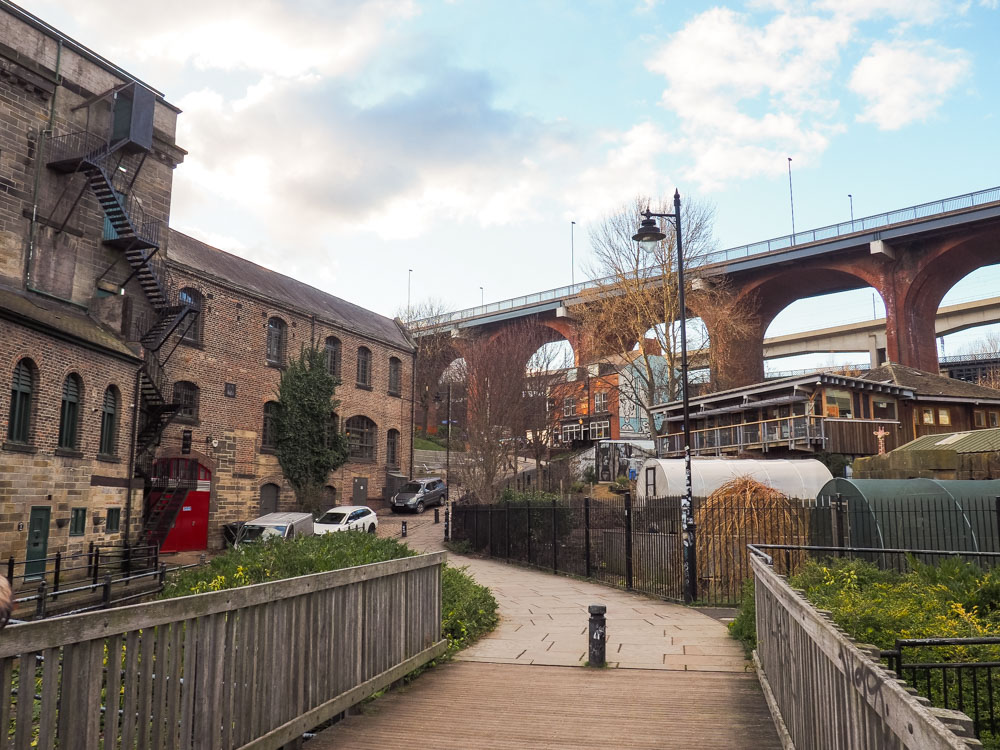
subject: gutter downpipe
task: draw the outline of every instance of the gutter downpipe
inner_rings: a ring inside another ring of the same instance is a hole
[[[29,230],[28,246],[25,261],[25,288],[31,291],[41,291],[35,289],[31,282],[31,265],[33,256],[39,200],[41,167],[44,157],[45,142],[47,138],[51,138],[54,122],[57,93],[60,83],[61,60],[63,45],[62,39],[57,39],[57,51],[55,75],[55,84],[50,105],[49,117],[46,129],[40,133],[36,158],[32,211]]]
[[[125,546],[129,547],[131,524],[133,487],[132,482],[135,470],[137,427],[139,411],[140,393],[140,386],[142,374],[141,364],[137,371],[134,389],[134,398],[132,408],[132,419],[129,456],[127,476],[127,487],[125,509],[125,525],[124,540]]]

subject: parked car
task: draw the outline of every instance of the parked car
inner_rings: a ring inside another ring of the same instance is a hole
[[[445,500],[446,484],[441,478],[429,477],[412,480],[397,491],[390,501],[391,510],[396,513],[406,509],[421,513],[428,507],[444,504]]]
[[[323,534],[353,530],[362,531],[372,534],[377,533],[378,519],[374,511],[366,506],[339,506],[328,510],[317,519],[314,524],[314,534]]]
[[[313,535],[313,517],[311,513],[279,512],[264,515],[245,524],[239,529],[236,544],[277,537],[285,539],[309,535]]]

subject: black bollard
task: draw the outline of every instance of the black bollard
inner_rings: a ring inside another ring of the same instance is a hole
[[[588,645],[588,666],[595,667],[606,667],[606,621],[605,614],[607,609],[605,605],[589,605],[588,610],[590,615]]]
[[[436,524],[440,523],[440,517],[439,513],[440,509],[435,507],[434,512],[434,523]]]
[[[450,517],[449,510],[446,508],[444,516],[444,540],[449,542],[450,538],[450,524],[449,526]]]
[[[402,523],[401,538],[406,538],[407,536],[407,522],[404,520]]]

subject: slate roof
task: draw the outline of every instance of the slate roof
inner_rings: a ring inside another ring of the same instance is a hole
[[[233,254],[216,248],[175,230],[171,229],[168,248],[168,262],[183,266],[196,273],[210,276],[220,285],[248,291],[268,300],[277,307],[290,308],[367,337],[381,341],[407,351],[416,348],[393,320],[329,294],[283,274],[271,270]]]
[[[0,287],[0,317],[41,330],[51,335],[83,343],[117,356],[140,361],[136,353],[129,349],[122,339],[104,327],[82,310],[78,312],[68,305],[36,295],[7,287]]]
[[[931,450],[946,450],[961,454],[995,452],[1000,451],[1000,427],[991,429],[978,429],[973,431],[942,434],[936,434],[923,436],[895,449],[895,451]]]
[[[918,401],[937,398],[962,399],[1000,403],[1000,391],[991,388],[893,363],[888,363],[861,376],[862,379],[880,383],[892,383],[912,389],[915,393]]]

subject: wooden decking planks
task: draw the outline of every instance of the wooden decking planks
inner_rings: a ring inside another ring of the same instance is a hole
[[[781,747],[755,674],[609,669],[592,671],[584,668],[453,662],[428,671],[406,689],[396,690],[367,706],[364,714],[347,718],[308,743],[310,750],[381,750],[406,747],[475,750],[525,748],[564,750],[571,748],[671,748],[776,750]]]

